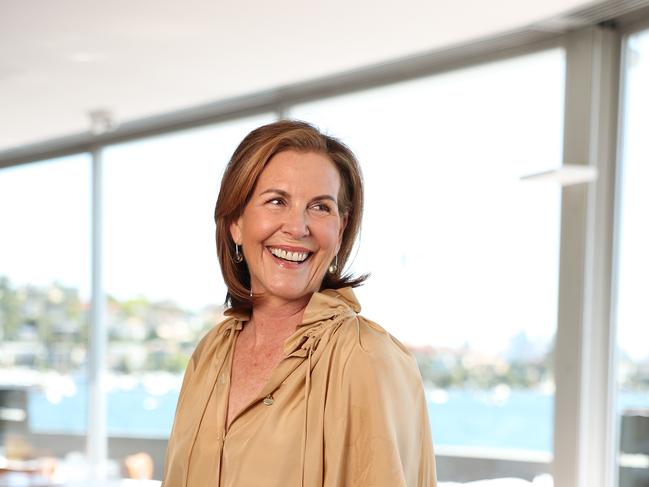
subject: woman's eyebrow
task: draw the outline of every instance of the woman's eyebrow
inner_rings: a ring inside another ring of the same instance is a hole
[[[335,203],[337,202],[335,198],[333,196],[324,194],[326,195],[322,195],[314,197],[311,201],[322,200],[330,200]]]
[[[266,194],[271,193],[280,195],[280,196],[288,198],[290,195],[289,193],[280,189],[270,188],[260,193],[260,196]],[[330,195],[325,194],[321,195],[315,197],[311,199],[311,201],[322,200],[330,200],[335,203],[337,202],[336,198]]]
[[[279,196],[288,197],[289,195],[289,193],[283,190],[271,188],[260,193],[260,195],[263,195],[269,193],[273,193],[281,195]]]

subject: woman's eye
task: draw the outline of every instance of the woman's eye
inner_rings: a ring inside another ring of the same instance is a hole
[[[313,208],[317,211],[326,212],[328,213],[331,212],[331,208],[329,205],[322,203],[318,203],[314,205],[313,204]]]
[[[280,198],[275,198],[268,200],[267,203],[273,206],[279,206],[283,204],[283,200]]]

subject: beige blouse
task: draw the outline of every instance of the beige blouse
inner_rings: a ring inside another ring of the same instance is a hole
[[[403,345],[379,326],[357,314],[361,310],[351,287],[315,293],[306,307],[302,323],[284,344],[285,355],[258,396],[233,419],[229,429],[225,430],[234,342],[249,316],[229,311],[228,317],[203,338],[194,352],[185,374],[167,452],[163,487],[334,487],[351,486],[374,487],[431,487],[436,485],[435,464],[426,404],[420,373],[413,357]]]

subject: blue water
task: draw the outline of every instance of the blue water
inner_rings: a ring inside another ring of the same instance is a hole
[[[143,386],[139,385],[132,389],[123,390],[118,389],[108,392],[107,414],[109,435],[122,436],[165,438],[170,433],[178,397],[179,390],[173,390],[163,395],[152,395]],[[86,429],[87,393],[84,384],[77,384],[77,392],[72,396],[64,397],[57,403],[50,402],[43,392],[37,391],[30,392],[28,402],[28,417],[31,430],[37,432],[49,432],[84,433]]]
[[[429,402],[428,407],[434,443],[438,445],[523,449],[550,452],[552,448],[553,406],[553,396],[530,390],[514,390],[499,401],[494,401],[490,393],[483,391],[449,390],[441,403]],[[110,435],[166,438],[171,429],[178,393],[177,388],[161,395],[151,395],[142,385],[128,390],[114,390],[108,393],[108,431]],[[63,397],[59,403],[53,404],[39,391],[30,392],[28,412],[31,430],[38,432],[68,432],[81,433],[85,431],[86,413],[85,386],[78,385],[76,394],[70,397]],[[624,393],[620,395],[620,409],[635,407],[649,407],[649,395],[637,393]]]
[[[438,445],[525,449],[550,452],[552,447],[553,413],[553,396],[527,390],[511,391],[506,401],[494,403],[486,392],[482,391],[450,390],[448,394],[448,401],[443,404],[429,403],[428,409],[434,443]]]

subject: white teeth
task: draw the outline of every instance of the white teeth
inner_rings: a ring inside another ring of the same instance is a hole
[[[274,248],[269,248],[270,252],[277,257],[287,260],[295,262],[301,262],[305,260],[309,255],[309,253],[295,252],[289,252],[282,249]]]

